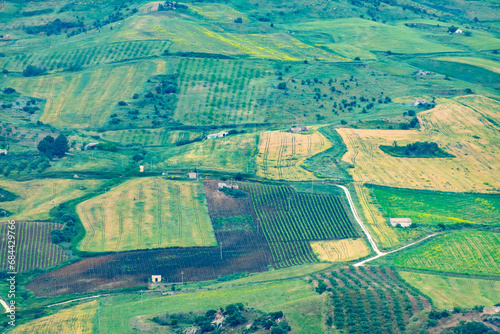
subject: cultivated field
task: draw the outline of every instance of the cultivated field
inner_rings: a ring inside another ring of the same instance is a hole
[[[201,184],[193,182],[181,182],[169,181],[159,177],[133,179],[118,186],[101,195],[80,203],[77,207],[77,211],[86,230],[86,235],[79,246],[80,250],[98,252],[173,247],[214,246],[216,243]]]
[[[172,146],[181,141],[187,141],[192,140],[200,136],[198,133],[189,131],[180,131],[161,129],[133,129],[127,130],[108,131],[101,134],[101,138],[112,141],[124,146],[128,145],[149,146]]]
[[[438,60],[467,64],[475,66],[481,67],[488,70],[493,72],[500,73],[500,62],[498,61],[491,60],[482,58],[470,57],[439,57]]]
[[[273,68],[267,62],[251,62],[239,60],[204,58],[186,58],[180,60],[178,70],[180,74],[179,79],[182,84],[178,98],[178,102],[175,114],[175,119],[186,124],[230,124],[263,122],[266,118],[266,111],[270,108],[268,104],[272,103],[269,99],[271,88],[270,82]],[[259,102],[263,100],[269,100],[266,104]]]
[[[53,333],[70,334],[90,334],[95,333],[94,322],[98,306],[98,301],[94,301],[81,304],[73,307],[61,310],[54,314],[34,320],[26,324],[23,324],[15,327],[10,333],[19,334],[29,333],[38,334],[49,334]]]
[[[436,225],[440,223],[449,224],[458,224],[462,223],[473,224],[499,225],[500,209],[500,195],[478,194],[463,194],[435,192],[416,190],[392,188],[375,186],[372,192],[377,201],[389,217],[409,217],[414,222],[418,224],[425,224]]]
[[[324,287],[331,288],[331,300],[328,304],[327,315],[332,317],[333,323],[337,331],[344,331],[348,333],[404,333],[410,318],[415,314],[423,310],[430,310],[431,305],[425,296],[402,280],[391,270],[384,267],[374,267],[370,266],[357,268],[351,267],[333,271],[329,273],[312,276],[314,284],[319,287],[322,282]]]
[[[9,81],[9,85],[26,95],[46,99],[45,109],[40,121],[63,127],[82,128],[103,126],[108,120],[119,100],[130,100],[133,94],[142,91],[142,87],[148,77],[157,74],[166,74],[169,64],[162,60],[152,60],[120,65],[107,65],[96,68],[75,73],[60,74],[28,78],[14,78]]]
[[[470,274],[498,276],[500,272],[500,252],[498,251],[500,244],[500,233],[476,231],[466,231],[440,236],[425,244],[417,248],[400,255],[394,260],[395,265],[405,267],[429,270],[459,273]]]
[[[311,180],[317,178],[311,173],[300,166],[308,158],[323,151],[329,149],[332,145],[324,135],[316,131],[311,134],[304,134],[276,131],[269,131],[261,134],[259,140],[258,153],[256,159],[258,169],[257,174],[266,178],[293,181]]]
[[[254,134],[245,134],[241,135],[232,135],[221,138],[205,140],[184,146],[176,147],[164,152],[160,153],[161,159],[158,164],[159,168],[169,169],[173,168],[196,169],[194,168],[234,172],[246,172],[254,169],[253,155],[257,147],[258,135]],[[219,131],[216,130],[210,133],[216,133]]]
[[[338,129],[349,150],[342,160],[353,164],[356,168],[349,170],[356,181],[396,187],[459,192],[497,192],[500,188],[500,181],[497,176],[500,172],[500,140],[497,135],[500,104],[494,100],[480,96],[466,96],[453,99],[442,99],[434,109],[423,112],[418,115],[422,128],[418,130],[392,130]],[[379,149],[379,145],[392,145],[395,140],[401,145],[417,141],[430,141],[438,143],[443,149],[456,156],[454,158],[398,158],[387,155]]]
[[[369,255],[371,251],[365,240],[361,238],[356,239],[347,239],[328,241],[323,241],[311,242],[311,246],[315,254],[320,261],[337,262],[343,262],[355,260]]]
[[[36,268],[47,269],[56,265],[67,259],[67,256],[61,247],[52,243],[50,232],[55,229],[61,229],[63,225],[47,222],[16,222],[15,226],[16,242],[16,272],[26,272]],[[10,271],[8,265],[8,235],[9,227],[5,222],[0,225],[0,256],[1,270]]]
[[[399,275],[410,284],[417,288],[432,299],[435,306],[440,309],[450,309],[455,306],[462,307],[472,307],[478,305],[483,305],[487,307],[491,307],[496,304],[500,297],[500,281],[496,280],[487,280],[473,278],[453,277],[435,275],[418,273],[402,271],[398,271]]]
[[[254,183],[239,183],[242,190],[249,193],[257,221],[257,225],[263,232],[271,250],[276,268],[317,261],[309,242],[314,241],[340,239],[358,237],[358,233],[352,223],[345,205],[340,197],[329,195],[310,194],[297,192],[292,188],[287,186],[279,186],[261,185]]]
[[[77,198],[94,191],[100,186],[101,181],[93,180],[84,181],[60,179],[42,179],[22,182],[6,180],[0,180],[0,187],[5,189],[19,196],[15,201],[2,202],[1,208],[13,213],[13,215],[8,217],[9,219],[22,220],[44,220],[49,219],[49,210],[55,206],[72,199]]]

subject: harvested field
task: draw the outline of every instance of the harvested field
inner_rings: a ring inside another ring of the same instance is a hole
[[[347,239],[328,241],[321,241],[311,242],[311,246],[315,254],[320,261],[337,262],[345,262],[355,260],[366,256],[370,254],[370,249],[364,239],[359,238],[357,239]]]
[[[301,167],[301,164],[308,158],[323,151],[329,149],[332,145],[324,135],[317,131],[311,134],[303,134],[275,131],[261,133],[258,149],[259,152],[256,159],[258,168],[257,175],[275,180],[279,180],[298,181],[315,179],[315,175]]]
[[[47,269],[56,265],[66,260],[67,256],[61,247],[52,243],[50,232],[55,229],[61,229],[63,225],[47,222],[16,222],[15,226],[16,244],[16,266],[15,270],[10,270],[8,264],[8,237],[9,225],[5,223],[0,224],[0,270],[26,272],[36,268]]]
[[[10,333],[17,334],[25,333],[40,334],[60,333],[63,334],[90,334],[95,333],[94,322],[98,306],[98,301],[94,300],[94,301],[82,304],[66,309],[64,309],[52,315],[40,318],[27,323],[15,327]]]
[[[93,198],[81,203],[77,207],[77,211],[87,232],[85,237],[79,245],[79,249],[86,251],[100,252],[169,247],[215,246],[216,243],[201,184],[196,182],[181,182],[165,180],[159,176],[149,178],[139,178],[128,181],[99,196]]]
[[[343,159],[356,167],[350,171],[355,181],[404,188],[424,189],[457,192],[497,192],[500,188],[500,137],[498,137],[500,112],[500,102],[481,96],[470,95],[451,99],[439,99],[436,108],[417,114],[421,125],[421,130],[392,130],[338,129],[349,150]],[[453,154],[456,158],[398,158],[387,155],[379,149],[379,145],[392,145],[395,140],[402,145],[418,141],[430,141],[435,142],[449,153]]]
[[[395,265],[402,267],[467,274],[499,276],[500,272],[500,233],[477,231],[466,231],[440,236],[425,244],[417,248],[400,255],[394,260]]]

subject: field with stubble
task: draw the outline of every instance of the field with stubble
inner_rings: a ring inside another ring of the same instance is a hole
[[[93,198],[81,203],[77,207],[77,211],[86,230],[86,236],[80,244],[79,249],[92,252],[117,251],[171,247],[215,246],[216,243],[203,191],[203,185],[193,182],[176,182],[157,177],[151,178],[141,178],[128,181],[99,196]]]
[[[324,135],[316,131],[310,134],[303,134],[287,132],[273,131],[261,133],[260,138],[257,158],[258,175],[266,178],[293,181],[311,180],[316,178],[314,174],[301,167],[301,164],[308,158],[323,151],[329,149],[332,145]]]
[[[481,192],[485,193],[496,192],[500,189],[500,140],[498,136],[500,109],[500,103],[487,97],[471,95],[452,99],[439,99],[436,108],[417,114],[422,128],[418,130],[339,129],[338,130],[349,149],[343,160],[353,164],[355,168],[350,171],[356,181],[395,187],[460,192]],[[418,141],[428,141],[435,142],[446,151],[453,154],[456,158],[398,158],[386,154],[379,149],[379,145],[393,145],[395,141],[401,146]]]

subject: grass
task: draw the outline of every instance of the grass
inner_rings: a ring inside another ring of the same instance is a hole
[[[13,213],[8,219],[23,220],[49,220],[49,212],[51,208],[69,200],[80,197],[88,193],[96,190],[100,185],[102,181],[91,180],[83,181],[77,180],[55,179],[43,179],[21,182],[5,180],[0,180],[0,187],[1,187],[19,196],[16,200],[2,203],[0,207]]]
[[[64,309],[52,315],[34,320],[28,323],[17,326],[10,332],[14,334],[19,333],[34,333],[32,334],[53,333],[55,332],[60,333],[90,334],[96,331],[94,321],[99,305],[97,300],[79,305],[67,309]]]
[[[154,178],[140,178],[127,181],[103,194],[81,203],[77,207],[77,211],[87,232],[78,248],[84,251],[101,252],[170,247],[215,246],[216,242],[207,208],[202,185],[194,182],[176,182],[158,177]]]
[[[398,271],[399,275],[406,281],[417,288],[432,299],[435,306],[440,309],[450,309],[456,306],[461,307],[472,307],[478,305],[483,305],[490,308],[500,300],[500,281],[471,278],[452,277],[403,271]]]
[[[422,130],[382,130],[360,129],[338,129],[349,151],[342,159],[356,167],[349,170],[355,181],[395,187],[456,192],[475,192],[480,193],[497,192],[500,188],[500,181],[497,176],[500,165],[500,143],[497,133],[497,120],[499,116],[500,102],[481,96],[472,95],[451,99],[440,99],[436,108],[418,114]],[[421,159],[415,158],[411,159],[392,157],[379,150],[379,145],[391,145],[395,140],[401,145],[417,141],[433,141],[456,158]]]
[[[362,237],[357,239],[349,239],[326,241],[311,242],[311,246],[315,254],[320,261],[335,262],[345,262],[355,260],[369,255],[371,251],[365,240]]]
[[[314,174],[301,167],[301,164],[308,158],[323,151],[329,149],[332,145],[324,135],[316,131],[310,134],[304,134],[276,131],[271,131],[260,134],[258,153],[256,158],[258,169],[257,175],[267,178],[294,181],[299,181],[315,179]]]
[[[119,100],[130,100],[133,94],[140,90],[147,80],[148,76],[167,72],[168,63],[160,60],[115,65],[109,65],[74,73],[52,75],[29,78],[13,78],[7,83],[24,94],[46,99],[45,110],[40,120],[45,123],[49,123],[55,126],[75,128],[103,127],[109,119]]]
[[[305,23],[289,24],[285,26],[293,31],[298,38],[305,42],[314,37],[317,44],[322,45],[336,53],[352,59],[359,57],[363,59],[374,59],[378,57],[371,51],[391,51],[397,53],[413,54],[420,53],[448,52],[456,50],[456,49],[427,40],[418,32],[402,26],[393,26],[358,18],[349,18],[345,19],[313,21]],[[318,40],[317,36],[321,33],[324,37]]]
[[[464,231],[464,232],[442,235],[419,247],[396,257],[394,264],[401,267],[447,272],[483,275],[499,275],[500,271],[500,233],[476,231]]]
[[[373,187],[373,193],[377,201],[384,210],[386,214],[391,217],[410,217],[414,223],[434,225],[441,223],[448,224],[458,224],[462,223],[473,224],[482,224],[491,225],[498,224],[498,218],[500,215],[500,195],[472,194],[465,194],[434,192],[382,187]]]
[[[257,147],[258,135],[250,133],[248,134],[232,135],[221,138],[205,140],[187,145],[173,148],[167,151],[160,151],[157,155],[159,156],[158,167],[166,169],[178,168],[187,169],[193,169],[197,168],[231,172],[243,172],[252,171],[254,167],[253,156]]]

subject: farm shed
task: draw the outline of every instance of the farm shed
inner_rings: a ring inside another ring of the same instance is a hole
[[[8,154],[8,150],[6,149],[0,149],[0,154],[8,155],[6,154]]]
[[[296,127],[291,127],[289,130],[292,132],[297,132],[308,131],[308,127],[303,127],[300,126]]]
[[[463,31],[460,29],[458,29],[454,32],[457,34],[461,34]]]
[[[422,104],[422,105],[427,103],[428,102],[424,99],[420,100],[417,100],[413,101],[413,106],[417,106],[421,104]]]
[[[236,184],[228,184],[220,182],[218,184],[218,189],[221,189],[225,187],[228,188],[235,189],[239,189],[239,186]]]
[[[209,134],[207,137],[207,139],[221,138],[227,136],[228,134],[228,132],[223,131],[215,134]]]
[[[94,142],[96,143],[90,143],[87,145],[85,147],[86,150],[92,150],[96,147],[95,146],[99,144],[100,143]]]
[[[409,218],[391,218],[390,221],[391,225],[395,227],[396,226],[399,224],[402,227],[408,227],[412,224],[412,220]]]
[[[188,173],[188,177],[191,179],[196,179],[197,177],[197,173],[193,172],[189,172],[191,173]]]
[[[144,172],[144,166],[142,165],[139,166],[140,172]]]
[[[160,276],[162,275],[153,275],[152,274],[151,279],[153,283],[157,283],[161,282],[162,277]]]

